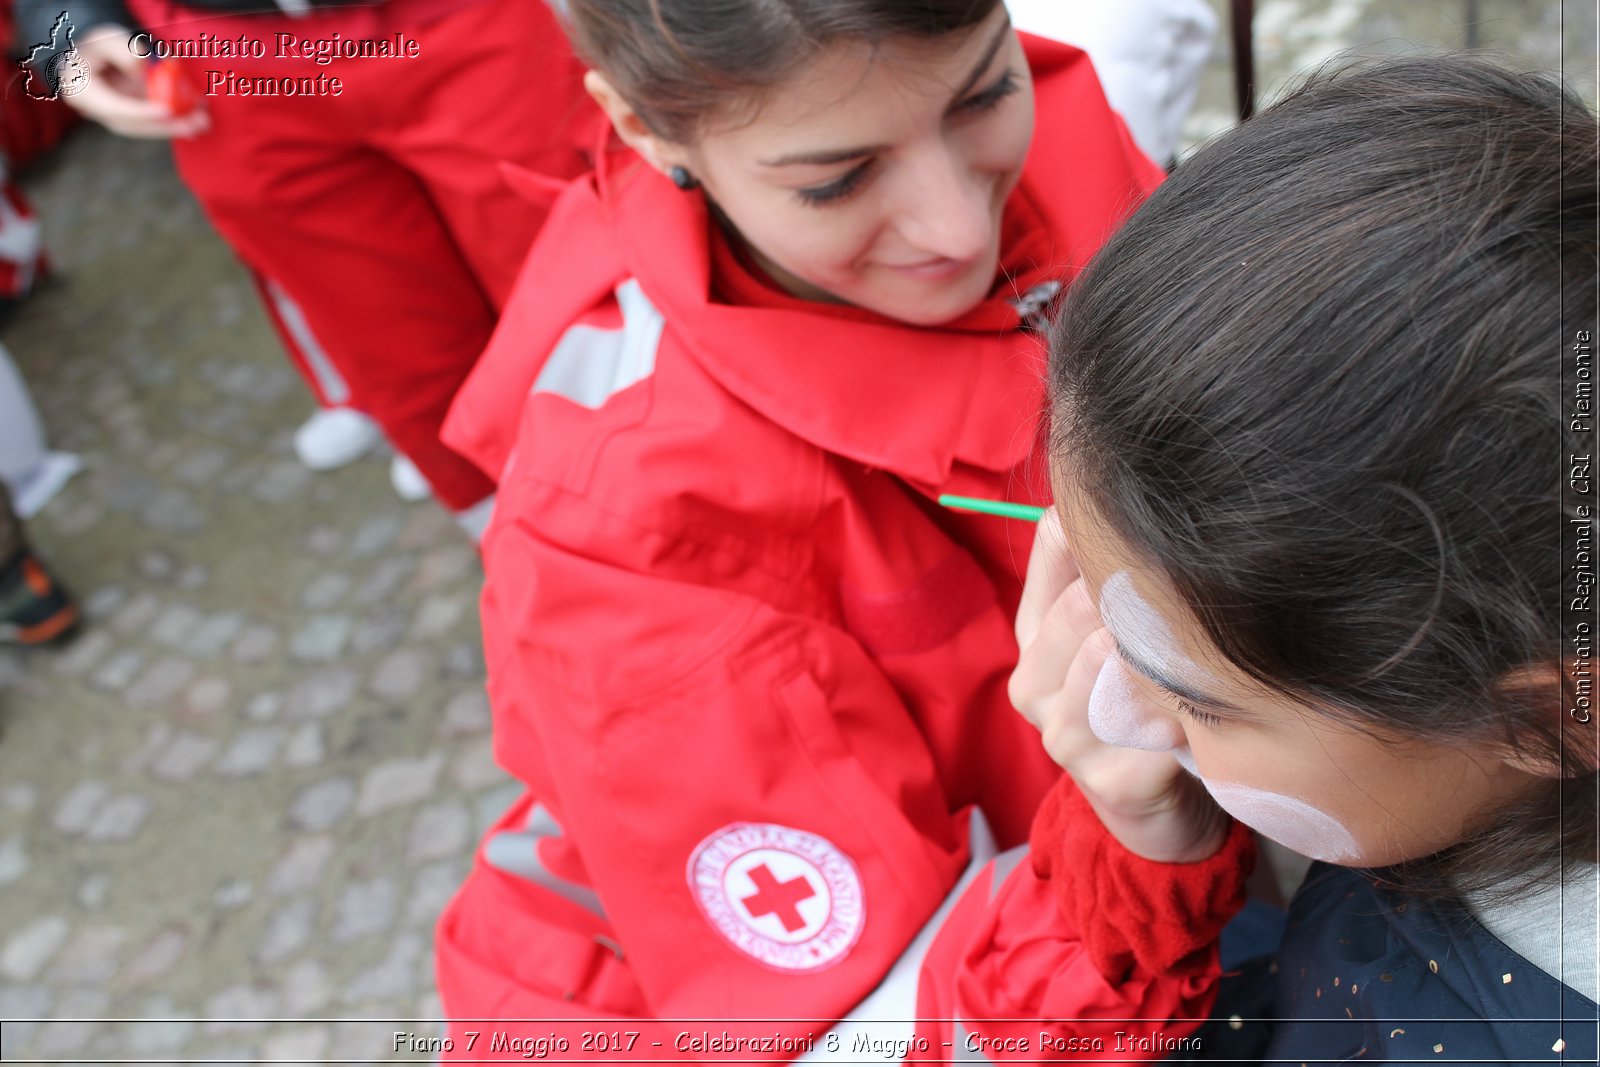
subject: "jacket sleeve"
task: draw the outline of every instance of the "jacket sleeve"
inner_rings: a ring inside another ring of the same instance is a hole
[[[1102,825],[1071,779],[1064,775],[1036,818],[1030,858],[1009,854],[972,885],[940,931],[922,967],[918,1008],[921,1058],[975,1057],[981,1060],[1156,1060],[1178,1051],[1210,1013],[1221,973],[1216,942],[1223,926],[1242,905],[1254,854],[1248,829],[1235,822],[1222,849],[1210,859],[1195,864],[1164,864],[1143,859],[1125,849]]]
[[[556,814],[598,899],[651,1017],[674,1019],[717,1017],[716,1031],[753,1019],[763,1032],[819,1037],[877,986],[956,885],[967,860],[967,812],[950,813],[912,714],[867,654],[849,634],[782,600],[799,583],[710,540],[692,549],[588,503],[565,498],[534,527],[509,516],[532,505],[503,484],[500,506],[510,509],[490,534],[491,676],[500,760],[548,776],[533,789]],[[692,552],[696,569],[732,574],[725,586],[668,578]],[[551,989],[575,988],[567,977],[552,975]],[[524,759],[519,746],[537,746],[537,757]]]

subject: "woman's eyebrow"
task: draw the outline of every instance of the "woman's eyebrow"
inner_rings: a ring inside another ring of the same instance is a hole
[[[1129,653],[1128,649],[1113,634],[1113,640],[1118,656],[1133,670],[1167,691],[1198,706],[1248,719],[1248,714],[1232,704],[1202,692],[1153,665],[1141,661]]]
[[[987,46],[983,55],[961,86],[952,96],[952,103],[959,101],[970,93],[976,86],[990,66],[1013,30],[1009,17],[1000,27]]]
[[[776,168],[797,165],[827,166],[865,158],[887,151],[889,146],[880,144],[839,149],[828,149],[791,153],[772,160],[762,161],[761,166]],[[1009,34],[1013,32],[1009,18],[989,42],[980,61],[952,97],[952,101],[959,101],[971,92],[986,72],[1005,43]]]

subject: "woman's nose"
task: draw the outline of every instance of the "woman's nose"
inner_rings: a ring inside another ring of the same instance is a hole
[[[1091,730],[1099,740],[1107,744],[1148,751],[1171,751],[1186,748],[1186,737],[1177,718],[1141,697],[1128,670],[1116,655],[1106,660],[1098,675],[1088,703],[1088,719]]]
[[[934,256],[963,261],[981,256],[993,242],[995,221],[991,201],[991,186],[947,149],[943,147],[923,155],[907,176],[906,207],[900,227],[902,235],[917,248]]]

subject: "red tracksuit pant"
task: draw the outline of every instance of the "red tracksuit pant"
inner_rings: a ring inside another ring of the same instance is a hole
[[[216,227],[248,266],[282,290],[303,319],[290,331],[275,307],[274,318],[318,398],[342,400],[376,418],[395,446],[415,462],[446,506],[462,510],[493,492],[488,478],[441,443],[438,432],[449,404],[483,347],[544,212],[507,188],[498,167],[503,159],[558,178],[581,174],[598,115],[581,90],[581,72],[554,17],[541,0],[400,0],[291,17],[279,14],[224,16],[157,0],[132,0],[133,12],[155,36],[171,41],[246,37],[264,43],[265,57],[179,59],[195,84],[214,90],[204,98],[213,125],[206,134],[174,144],[179,171]],[[337,57],[320,66],[313,57],[279,57],[280,32],[298,38],[393,39],[397,32],[418,43],[416,58]],[[239,77],[338,77],[341,95],[227,95],[227,82],[207,72],[232,70]],[[326,360],[348,387],[348,398],[327,398],[306,356]]]

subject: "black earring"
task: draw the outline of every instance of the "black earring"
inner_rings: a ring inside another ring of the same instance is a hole
[[[684,167],[679,164],[670,168],[668,175],[673,183],[681,190],[690,191],[700,187],[700,182]]]

